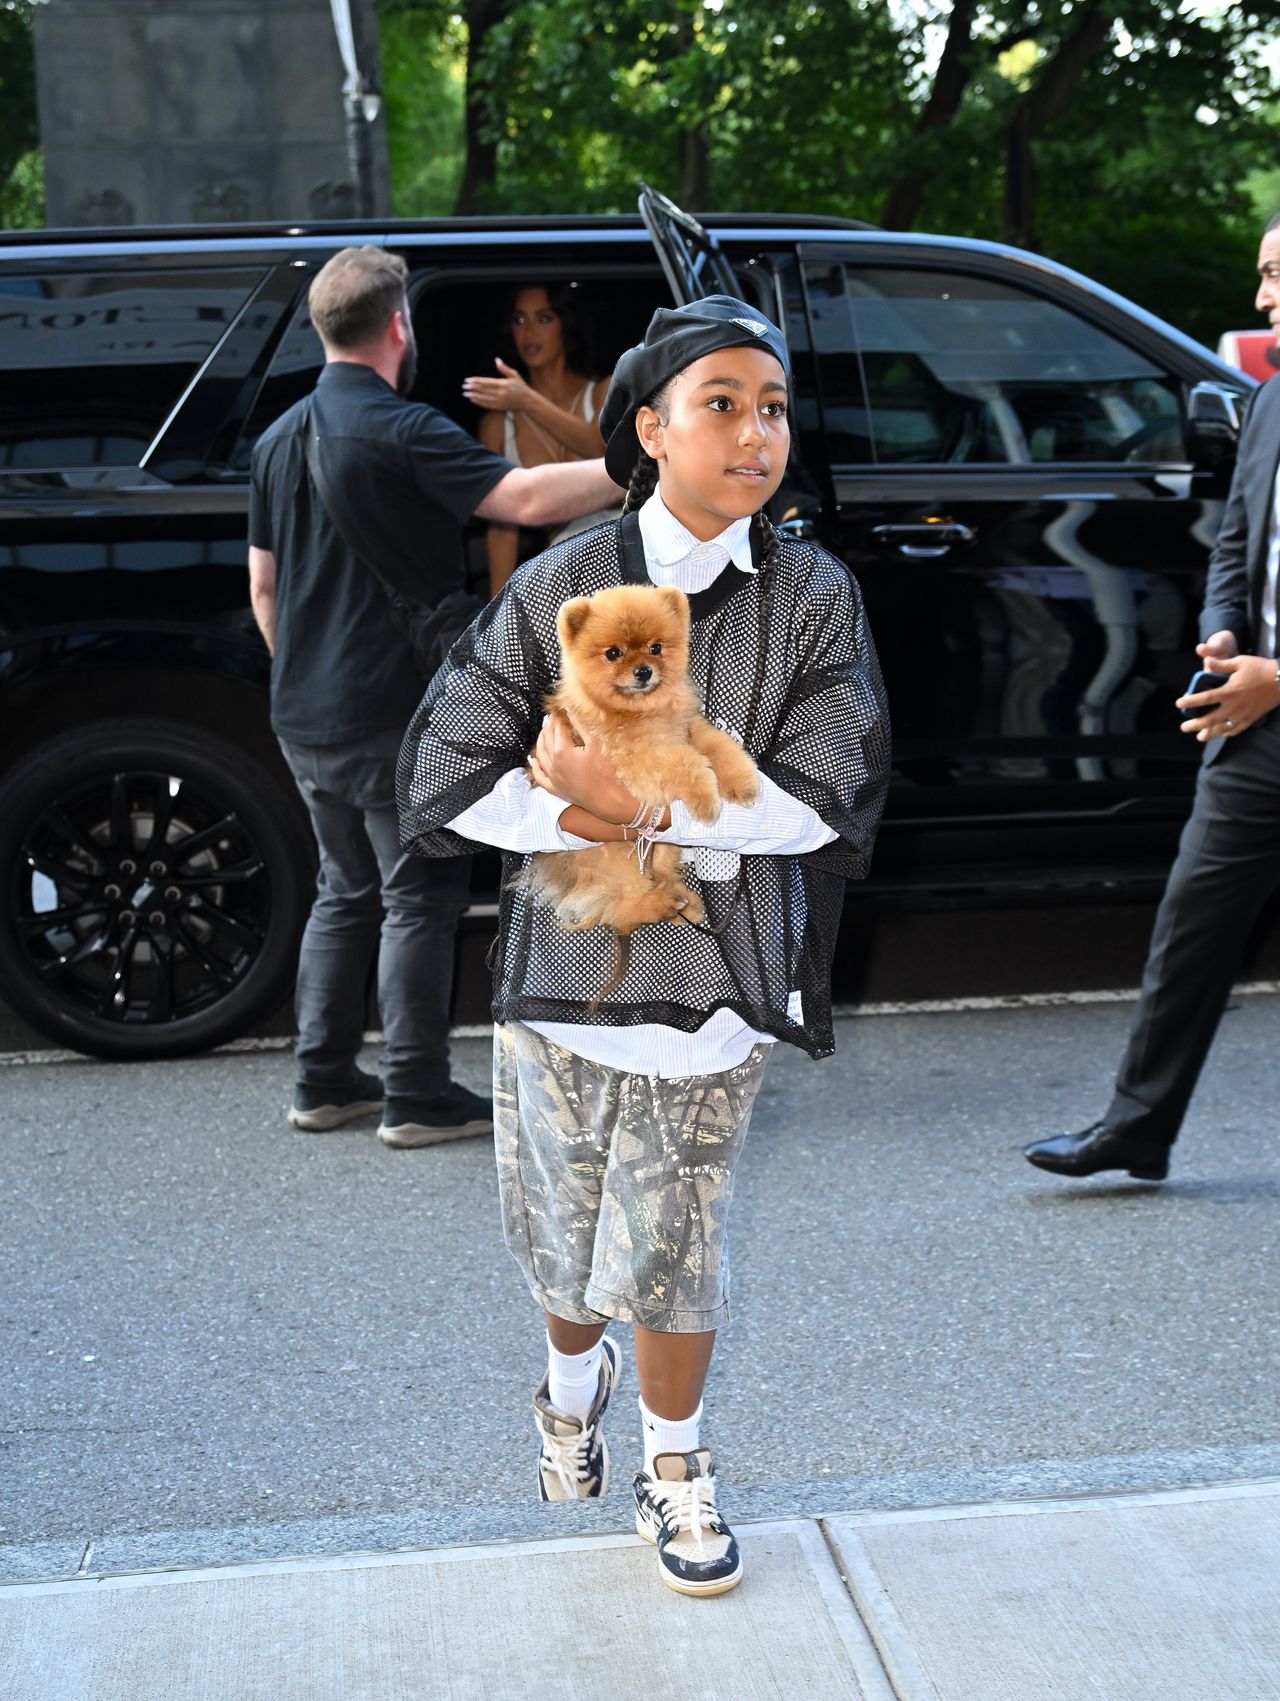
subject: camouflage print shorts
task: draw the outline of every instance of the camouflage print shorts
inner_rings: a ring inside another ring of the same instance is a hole
[[[759,1043],[742,1064],[720,1073],[666,1080],[617,1070],[572,1054],[521,1024],[496,1024],[494,1060],[495,1133],[504,1233],[537,1301],[555,1316],[585,1324],[613,1318],[658,1331],[679,1333],[715,1330],[728,1316],[729,1264],[726,1233],[734,1173],[771,1046]]]

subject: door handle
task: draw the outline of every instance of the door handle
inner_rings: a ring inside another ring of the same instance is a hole
[[[877,541],[895,547],[898,553],[913,558],[934,558],[944,556],[954,544],[971,544],[977,534],[973,528],[960,522],[947,520],[942,521],[879,525],[872,528],[872,535]]]

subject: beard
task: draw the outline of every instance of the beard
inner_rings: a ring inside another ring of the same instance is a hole
[[[406,348],[402,356],[398,367],[395,387],[397,394],[406,399],[412,392],[417,376],[418,356],[416,343],[411,342]]]

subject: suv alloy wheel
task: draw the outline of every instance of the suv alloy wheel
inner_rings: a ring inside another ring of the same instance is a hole
[[[284,997],[291,979],[310,894],[297,872],[314,862],[304,818],[271,772],[240,749],[192,729],[154,720],[103,723],[51,741],[30,753],[0,785],[0,863],[7,900],[0,908],[0,978],[9,1001],[42,1033],[74,1049],[109,1058],[151,1058],[203,1050],[235,1035]]]

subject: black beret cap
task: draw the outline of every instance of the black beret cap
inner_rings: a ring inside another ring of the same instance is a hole
[[[626,488],[641,450],[635,427],[636,414],[654,392],[696,360],[726,347],[751,346],[763,348],[778,359],[789,379],[789,363],[785,341],[780,330],[757,309],[731,296],[713,295],[675,309],[659,308],[653,315],[642,342],[624,353],[617,365],[600,417],[606,468],[615,482]]]

